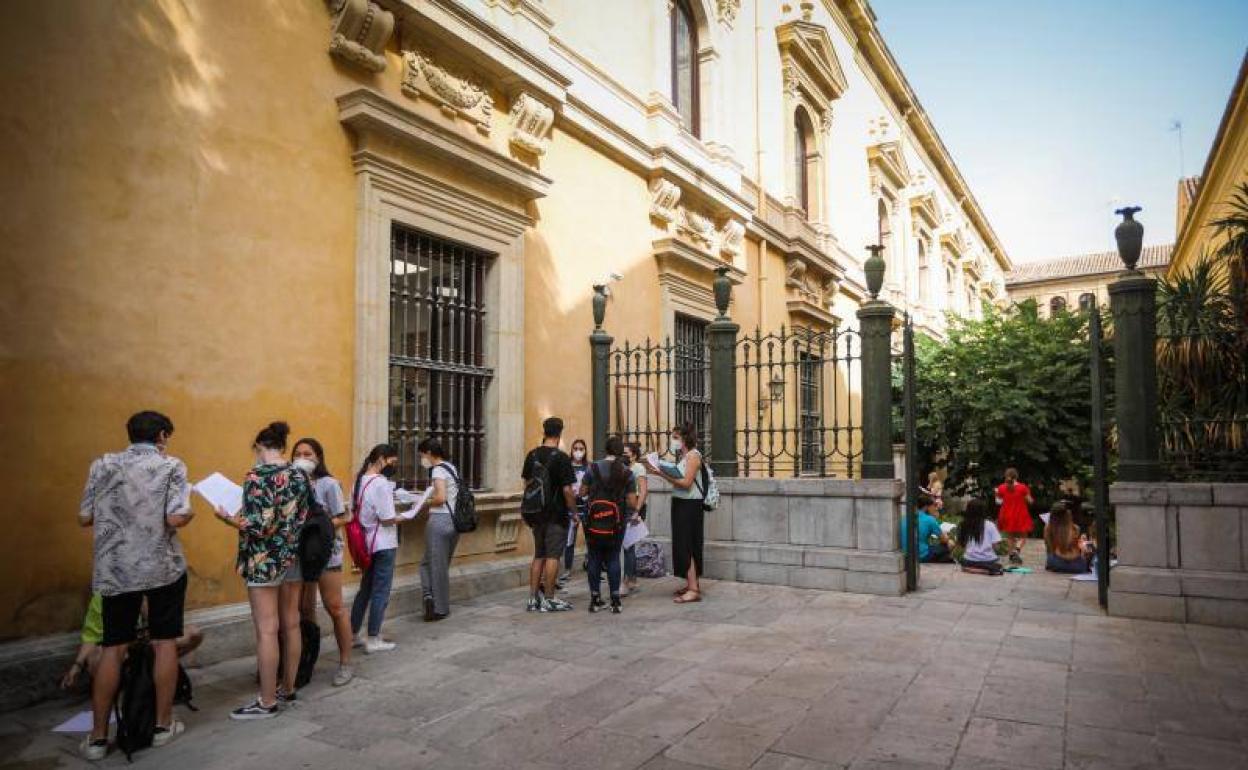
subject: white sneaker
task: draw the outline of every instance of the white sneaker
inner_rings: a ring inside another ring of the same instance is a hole
[[[362,648],[366,647],[366,640],[364,635],[360,634],[356,634],[353,638],[352,647],[353,649]]]
[[[354,676],[352,666],[344,666],[340,665],[335,674],[332,681],[333,686],[338,687],[344,686],[352,680]]]
[[[92,740],[89,735],[80,743],[80,753],[83,758],[89,761],[99,761],[106,757],[108,750],[108,743],[107,739]]]
[[[185,726],[183,722],[175,719],[169,727],[156,726],[152,739],[152,747],[160,747],[166,745],[174,740],[185,731]]]
[[[380,637],[370,637],[365,640],[365,650],[366,654],[390,651],[396,648],[397,644],[387,641]]]

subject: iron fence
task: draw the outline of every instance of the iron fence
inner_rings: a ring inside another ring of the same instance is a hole
[[[627,343],[610,351],[608,374],[610,405],[610,432],[620,435],[625,442],[637,442],[644,452],[655,452],[668,457],[668,437],[673,427],[688,422],[693,424],[701,437],[703,455],[709,455],[710,392],[709,387],[709,353],[704,336],[691,334],[674,342],[670,338],[657,342],[647,339],[640,344]]]

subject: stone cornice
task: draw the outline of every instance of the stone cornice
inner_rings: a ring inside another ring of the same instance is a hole
[[[367,137],[371,134],[380,135],[423,153],[427,153],[453,163],[467,172],[490,181],[528,200],[546,196],[552,181],[527,166],[484,145],[466,138],[450,128],[410,110],[369,88],[357,88],[337,97],[340,121],[361,137],[361,149],[368,149]]]
[[[831,102],[841,96],[849,86],[825,27],[811,22],[798,19],[779,25],[776,29],[777,42],[780,50],[782,68],[786,79],[785,88],[803,91],[804,95],[823,115],[830,109]]]

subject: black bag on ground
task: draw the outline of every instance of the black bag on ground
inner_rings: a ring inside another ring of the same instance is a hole
[[[154,680],[154,652],[150,643],[144,639],[131,644],[121,668],[120,685],[114,704],[116,724],[116,745],[130,760],[134,752],[151,746],[156,724],[156,700]]]
[[[463,484],[459,475],[453,467],[448,464],[444,463],[440,465],[454,478],[457,489],[455,503],[451,508],[451,516],[456,532],[461,533],[466,533],[475,531],[478,525],[478,516],[475,505],[475,496],[471,490]]]
[[[309,478],[308,497],[308,512],[299,534],[298,555],[302,575],[304,582],[313,582],[318,580],[331,559],[335,545],[335,534],[333,522],[327,510],[317,499]]]
[[[588,471],[588,491],[584,530],[587,545],[592,547],[609,546],[622,539],[626,525],[627,491],[631,473],[626,466],[620,465],[618,470],[615,462],[601,460],[591,465]]]
[[[183,705],[192,711],[198,711],[197,707],[193,705],[193,690],[191,681],[189,675],[183,666],[179,662],[177,672],[177,682],[175,688],[173,703],[176,705]]]
[[[309,683],[319,656],[321,638],[321,634],[318,623],[304,619],[301,623],[301,633],[302,641],[300,658],[295,681],[295,688],[301,688]]]

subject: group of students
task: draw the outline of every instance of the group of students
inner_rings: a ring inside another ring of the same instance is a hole
[[[1034,498],[1028,486],[1020,481],[1017,469],[1008,468],[1003,481],[995,490],[995,501],[999,508],[995,522],[989,501],[977,497],[969,500],[951,538],[941,527],[938,516],[943,507],[940,480],[933,473],[917,502],[916,523],[919,561],[926,563],[954,562],[954,543],[962,550],[959,562],[963,571],[980,574],[1001,575],[1004,571],[998,550],[1002,550],[1011,564],[1017,566],[1023,563],[1022,550],[1034,526],[1030,511]],[[1044,529],[1046,552],[1045,568],[1049,571],[1077,574],[1089,572],[1097,547],[1080,529],[1074,519],[1078,502],[1074,500],[1060,500],[1051,506]],[[902,520],[901,539],[903,550],[909,546],[906,537],[907,522]]]
[[[279,420],[260,429],[251,446],[254,462],[242,485],[242,507],[233,513],[218,505],[215,516],[237,532],[236,568],[245,583],[255,632],[259,695],[230,713],[231,719],[268,719],[297,698],[295,680],[301,656],[301,621],[314,618],[317,593],[333,625],[340,658],[332,683],[340,687],[353,679],[352,651],[385,652],[396,646],[380,636],[393,579],[398,543],[396,501],[391,479],[396,474],[399,452],[385,443],[368,452],[354,480],[350,507],[338,482],[326,465],[324,449],[316,438],[300,438],[287,452],[290,427]],[[162,413],[147,411],[133,415],[126,425],[130,444],[124,451],[106,454],[92,463],[79,511],[80,525],[93,528],[93,596],[84,625],[83,646],[62,683],[71,687],[84,670],[91,674],[93,727],[80,749],[85,759],[99,760],[107,755],[109,715],[119,688],[123,660],[142,630],[152,647],[156,716],[152,747],[164,746],[186,729],[171,713],[180,657],[202,641],[202,633],[183,622],[188,566],[177,532],[193,519],[186,465],[168,452],[174,423]],[[425,621],[439,621],[449,615],[449,566],[459,537],[450,515],[459,492],[459,476],[437,439],[427,438],[416,447],[433,489],[419,504],[428,515],[424,557],[420,566]],[[357,518],[369,558],[349,615],[343,603],[343,528]],[[300,537],[311,510],[329,518],[334,534],[329,559],[312,575],[299,560]]]

